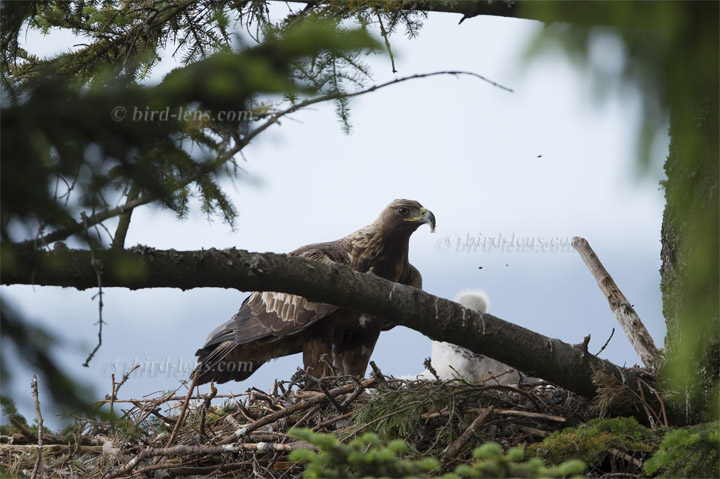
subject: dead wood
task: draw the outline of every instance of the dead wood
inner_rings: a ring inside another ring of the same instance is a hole
[[[572,243],[575,248],[592,274],[601,290],[606,297],[610,307],[642,362],[647,367],[652,371],[656,371],[660,363],[660,359],[653,340],[634,308],[621,291],[611,276],[604,267],[586,239],[579,237],[574,237]]]

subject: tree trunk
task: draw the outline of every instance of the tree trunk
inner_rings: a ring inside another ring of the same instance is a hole
[[[676,416],[683,416],[683,422],[692,423],[718,416],[720,373],[720,329],[718,269],[719,233],[718,164],[719,159],[718,138],[718,84],[710,88],[701,89],[694,104],[676,108],[672,111],[670,153],[665,165],[667,180],[665,184],[666,206],[662,223],[661,284],[663,299],[663,309],[668,331],[665,343],[668,362],[664,376],[669,382],[668,387],[682,394],[675,405]],[[716,72],[718,54],[717,47],[714,54]],[[699,87],[687,85],[690,90]]]

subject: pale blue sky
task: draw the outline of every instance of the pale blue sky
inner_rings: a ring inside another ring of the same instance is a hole
[[[337,239],[373,221],[387,203],[401,197],[418,200],[438,217],[437,233],[421,227],[411,240],[411,260],[423,274],[427,292],[452,299],[463,288],[482,288],[490,295],[490,314],[574,344],[590,333],[593,353],[601,347],[614,327],[618,330],[602,356],[622,365],[638,361],[590,273],[575,252],[521,252],[498,249],[459,252],[458,239],[494,237],[570,240],[574,236],[586,237],[661,347],[665,331],[659,287],[660,229],[664,200],[658,184],[667,150],[667,139],[656,146],[649,175],[636,175],[637,98],[630,92],[613,92],[602,102],[595,101],[592,76],[578,71],[561,56],[547,56],[531,62],[522,54],[541,25],[533,21],[477,17],[458,25],[459,16],[432,13],[415,41],[396,34],[392,42],[399,76],[442,70],[469,70],[513,89],[511,94],[472,77],[438,77],[402,83],[351,101],[353,134],[345,136],[330,105],[298,113],[262,135],[246,149],[244,167],[261,185],[240,181],[229,187],[240,215],[235,232],[219,221],[208,222],[197,210],[181,223],[168,211],[143,208],[134,214],[127,242],[161,248],[189,249],[237,247],[254,251],[287,252],[306,243]],[[79,366],[96,341],[97,304],[90,299],[96,292],[49,287],[3,286],[3,295],[27,316],[69,340],[58,352],[68,370],[95,387],[99,398],[110,391],[110,371],[120,375],[133,361],[189,365],[210,331],[236,313],[246,293],[219,289],[129,291],[121,289],[105,289],[105,342],[88,370]],[[423,371],[422,360],[430,355],[430,341],[412,330],[397,328],[382,335],[372,359],[388,374],[410,374]],[[268,389],[275,378],[288,379],[301,362],[299,355],[268,363],[247,381],[221,386],[221,391],[241,392],[252,386]],[[124,387],[121,396],[136,397],[175,387],[188,372],[153,373],[137,372]],[[595,47],[597,61],[610,71],[618,67],[618,44],[601,37]],[[394,77],[387,56],[368,57],[377,84]],[[29,397],[29,372],[21,370],[15,377],[12,394]],[[48,42],[28,33],[28,50],[40,51]],[[155,71],[160,77],[172,62]]]

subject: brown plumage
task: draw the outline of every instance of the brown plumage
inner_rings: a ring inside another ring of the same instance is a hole
[[[381,319],[358,313],[329,304],[312,302],[296,295],[274,292],[254,292],[245,301],[237,314],[229,321],[213,331],[202,348],[195,353],[199,358],[197,383],[201,384],[211,381],[222,383],[231,380],[244,380],[268,360],[302,351],[305,370],[316,376],[325,376],[333,373],[328,363],[332,364],[340,374],[364,375],[371,354],[381,330],[386,326]],[[337,241],[307,245],[295,250],[291,254],[319,262],[344,264],[360,272],[371,272],[386,279],[420,288],[422,281],[420,274],[408,261],[409,238],[420,225],[428,223],[434,232],[435,216],[418,202],[409,200],[395,200],[386,207],[375,222]]]

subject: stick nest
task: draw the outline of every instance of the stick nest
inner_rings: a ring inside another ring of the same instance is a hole
[[[286,459],[291,450],[315,447],[287,436],[288,429],[303,426],[317,432],[333,434],[344,442],[370,431],[385,439],[403,438],[410,444],[410,456],[433,456],[439,458],[446,471],[472,460],[472,450],[483,442],[494,441],[506,447],[539,442],[555,431],[587,421],[591,417],[588,401],[574,394],[550,385],[526,385],[510,386],[486,383],[475,384],[459,379],[448,381],[410,381],[384,377],[378,369],[372,377],[364,380],[347,376],[316,379],[299,370],[290,381],[277,381],[271,393],[252,388],[239,395],[217,395],[213,386],[208,394],[193,397],[187,415],[172,444],[167,444],[184,398],[175,391],[138,399],[109,398],[97,404],[114,412],[107,421],[77,416],[75,423],[62,434],[45,434],[42,445],[45,477],[69,478],[74,477],[104,478],[188,476],[286,478],[300,476],[305,467]],[[37,457],[37,436],[27,429],[18,428],[21,432],[4,437],[6,444],[0,445],[0,468],[14,476],[30,476]]]

